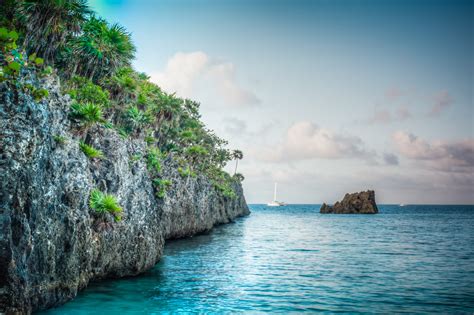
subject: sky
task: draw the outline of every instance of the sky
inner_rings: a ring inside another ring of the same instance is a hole
[[[312,1],[292,0],[192,0],[94,0],[89,3],[95,11],[110,22],[124,25],[132,34],[137,50],[134,68],[145,73],[165,91],[200,101],[204,122],[220,136],[229,141],[229,148],[243,150],[244,156],[237,169],[245,176],[244,190],[248,203],[265,203],[273,200],[273,183],[278,182],[278,199],[291,203],[333,203],[347,192],[375,189],[378,203],[435,204],[474,204],[474,50],[474,1],[400,0],[316,0]],[[232,161],[226,168],[232,173],[234,165]]]

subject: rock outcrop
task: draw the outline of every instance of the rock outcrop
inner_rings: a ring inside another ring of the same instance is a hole
[[[164,161],[162,174],[173,182],[164,198],[157,198],[144,160],[132,158],[145,155],[145,143],[139,139],[123,139],[113,130],[97,126],[88,132],[93,135],[93,145],[104,152],[105,158],[99,161],[91,161],[79,150],[78,137],[70,127],[67,115],[70,104],[69,96],[60,94],[58,79],[51,78],[41,84],[49,89],[49,97],[37,103],[27,94],[15,92],[0,83],[0,202],[0,313],[22,314],[59,305],[71,299],[92,280],[137,275],[154,266],[161,256],[165,239],[183,237],[210,230],[216,224],[231,222],[234,218],[249,214],[240,183],[235,183],[236,198],[227,198],[217,191],[208,179],[202,176],[185,178],[181,177],[171,159]],[[123,209],[123,219],[105,229],[99,228],[88,203],[90,191],[96,188],[116,196]],[[36,84],[35,78],[24,78]],[[64,141],[55,141],[59,135]]]
[[[332,207],[324,203],[323,204],[320,209],[320,213],[352,214],[373,214],[378,213],[378,209],[375,200],[375,192],[371,190],[355,193],[345,195],[342,201],[337,201]]]

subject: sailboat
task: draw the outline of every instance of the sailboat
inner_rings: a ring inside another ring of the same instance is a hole
[[[273,201],[267,204],[267,206],[275,207],[276,206],[285,206],[286,204],[286,203],[279,201],[277,201],[277,184],[275,181],[274,190],[274,196]]]

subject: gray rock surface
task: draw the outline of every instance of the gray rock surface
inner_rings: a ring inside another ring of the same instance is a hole
[[[131,157],[137,154],[145,155],[145,143],[140,140],[123,140],[115,131],[99,127],[92,128],[94,146],[102,150],[106,157],[99,161],[90,161],[80,150],[78,144],[79,137],[75,134],[67,116],[71,100],[60,93],[58,79],[51,78],[41,84],[49,89],[49,97],[37,103],[27,94],[14,92],[0,83],[0,146],[0,313],[22,314],[59,305],[71,299],[92,280],[136,275],[154,266],[161,256],[165,239],[183,237],[210,230],[214,225],[231,222],[234,218],[250,214],[240,184],[235,184],[237,199],[228,199],[219,194],[205,177],[181,178],[171,160],[164,161],[163,176],[173,181],[164,199],[156,198],[144,159],[132,162]],[[96,187],[115,195],[124,211],[123,220],[104,229],[99,228],[88,204],[90,191]],[[53,139],[58,135],[65,137],[67,142],[61,145]],[[37,85],[36,79],[26,77],[22,79]]]
[[[373,214],[378,213],[378,209],[375,200],[375,192],[371,190],[355,193],[345,195],[342,201],[336,203],[332,206],[330,206],[325,203],[324,202],[320,209],[320,213],[352,214]]]

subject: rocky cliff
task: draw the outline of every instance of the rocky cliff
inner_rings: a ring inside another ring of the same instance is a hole
[[[375,192],[372,190],[362,192],[354,193],[345,195],[342,201],[336,202],[333,206],[329,206],[325,203],[321,206],[320,213],[329,213],[352,214],[373,214],[378,213],[378,209],[375,200]]]
[[[18,93],[0,83],[0,142],[1,146],[0,171],[0,313],[26,313],[59,305],[71,299],[92,280],[104,278],[136,275],[154,266],[161,256],[165,239],[183,237],[207,231],[217,224],[230,222],[237,217],[249,214],[240,183],[234,183],[237,198],[227,198],[217,191],[206,177],[180,177],[172,160],[163,161],[163,175],[172,182],[164,198],[157,198],[144,160],[134,158],[145,154],[145,143],[138,139],[123,139],[114,130],[96,126],[88,132],[93,135],[92,143],[106,154],[102,160],[89,160],[80,150],[78,145],[79,135],[75,134],[67,116],[70,104],[69,96],[60,94],[58,81],[54,77],[40,83],[49,90],[49,97],[39,102],[32,99],[28,94]],[[89,195],[93,188],[115,195],[123,209],[123,219],[105,226],[100,226],[89,207]],[[34,84],[38,84],[33,77],[25,77]]]

